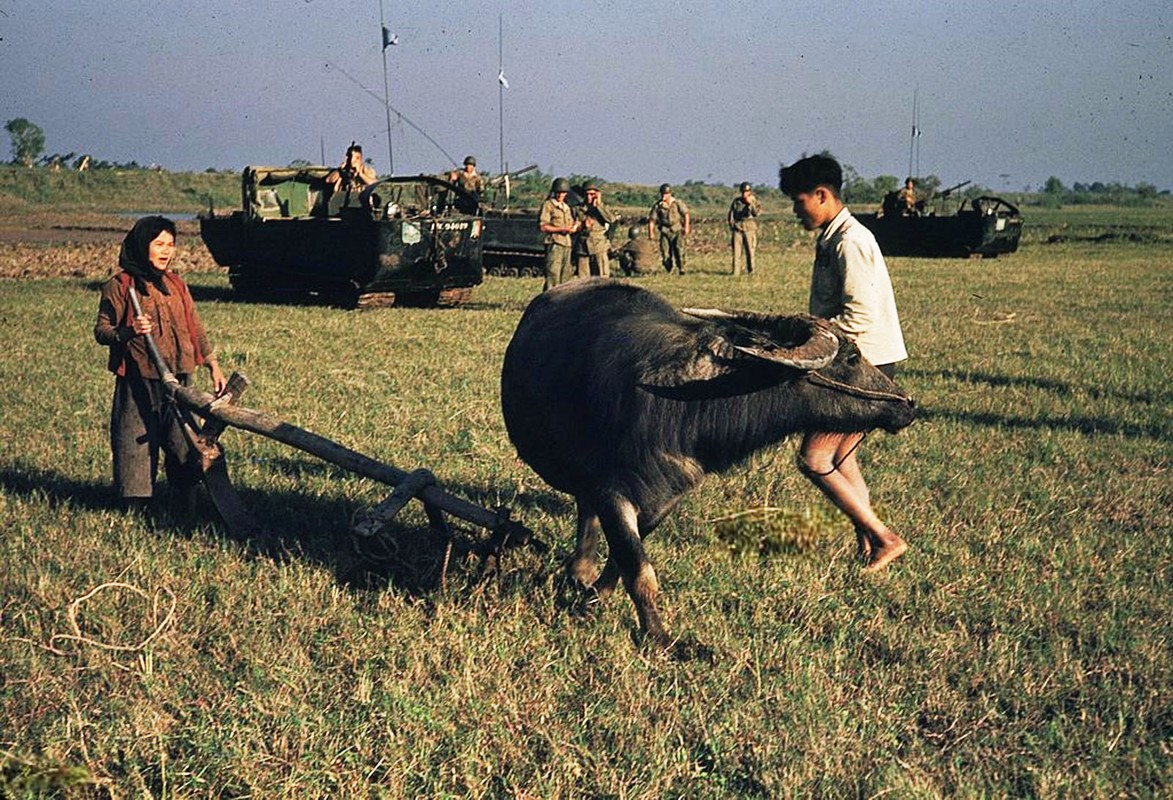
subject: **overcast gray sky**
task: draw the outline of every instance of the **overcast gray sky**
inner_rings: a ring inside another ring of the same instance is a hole
[[[1166,0],[1036,0],[1032,2],[884,0],[833,3],[548,1],[384,2],[385,21],[400,43],[387,49],[392,105],[437,142],[439,149],[397,117],[390,132],[396,173],[436,171],[472,152],[488,171],[499,170],[498,18],[504,19],[504,158],[513,169],[534,162],[544,170],[646,184],[693,179],[729,184],[744,180],[775,184],[778,165],[826,148],[867,177],[908,171],[914,90],[919,101],[919,170],[950,183],[968,179],[997,190],[1037,187],[1046,180],[1145,182],[1173,190],[1173,4]],[[47,152],[87,152],[105,160],[156,163],[177,171],[318,160],[323,139],[328,163],[337,161],[351,139],[358,139],[381,173],[389,162],[383,96],[379,0],[0,0],[0,119],[27,118],[44,128]]]

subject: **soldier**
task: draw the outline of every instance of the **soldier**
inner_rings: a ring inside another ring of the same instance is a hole
[[[579,278],[594,275],[609,278],[609,265],[608,252],[610,244],[607,235],[608,228],[619,217],[606,207],[602,200],[599,188],[593,183],[587,186],[585,191],[586,199],[576,210],[576,216],[581,226],[575,245],[576,272]]]
[[[377,181],[377,175],[374,169],[364,162],[362,146],[352,142],[346,151],[346,155],[340,166],[329,173],[325,179],[335,193],[339,192],[355,190],[359,191]]]
[[[915,181],[912,177],[908,177],[903,188],[898,195],[898,205],[900,216],[919,216],[919,207],[917,202]]]
[[[552,183],[550,196],[542,205],[539,215],[539,228],[545,235],[545,280],[543,292],[571,279],[573,275],[571,264],[572,236],[580,229],[580,223],[574,219],[574,212],[565,201],[570,188],[568,179],[559,176]]]
[[[660,263],[659,254],[655,243],[643,235],[643,231],[639,225],[633,225],[629,230],[627,242],[617,249],[616,256],[624,273],[629,276],[634,275],[651,274]]]
[[[463,213],[475,214],[479,207],[485,187],[485,182],[482,176],[476,171],[476,158],[470,155],[465,157],[462,170],[454,173],[454,177],[451,181],[477,200],[475,204],[469,203],[463,205],[457,201],[457,208]]]
[[[661,260],[666,271],[671,272],[674,265],[683,276],[685,259],[683,248],[684,242],[683,238],[691,233],[690,215],[687,205],[672,196],[670,184],[665,183],[660,186],[660,200],[650,209],[648,225],[648,239],[655,239],[658,231]]]
[[[732,275],[738,275],[744,273],[749,274],[753,272],[757,235],[757,217],[761,212],[761,203],[753,194],[749,182],[742,182],[739,189],[740,194],[733,199],[728,214],[728,222],[731,233],[732,255]]]
[[[370,201],[370,194],[367,190],[377,182],[377,175],[374,169],[365,162],[361,146],[352,141],[340,166],[329,173],[324,180],[330,188],[331,193],[327,202],[327,215],[334,216],[339,215],[344,207],[362,207],[364,201]]]

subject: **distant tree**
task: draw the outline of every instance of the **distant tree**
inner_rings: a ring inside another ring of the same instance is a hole
[[[1043,188],[1044,193],[1051,195],[1061,195],[1067,190],[1060,179],[1054,176],[1050,176],[1046,181]]]
[[[43,130],[35,124],[24,118],[15,118],[6,123],[5,128],[11,139],[14,162],[29,168],[37,161],[44,149],[45,139]]]
[[[294,159],[289,162],[288,166],[292,168],[301,168],[310,166],[313,164],[309,160],[298,158],[299,159]]]
[[[873,189],[881,199],[887,193],[898,189],[899,181],[897,177],[893,175],[880,175],[873,178],[872,183]]]
[[[1138,183],[1134,189],[1141,199],[1149,200],[1154,199],[1158,193],[1157,187],[1155,185],[1148,183]]]

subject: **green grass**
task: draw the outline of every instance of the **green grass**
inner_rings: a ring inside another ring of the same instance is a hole
[[[0,165],[0,210],[9,213],[38,209],[48,206],[56,210],[87,211],[119,211],[134,212],[157,211],[194,213],[208,208],[210,202],[220,210],[240,207],[240,172],[176,173],[143,169],[139,170],[107,169],[78,172],[70,170],[52,171],[42,168],[32,169],[9,165]]]
[[[621,594],[584,614],[558,578],[572,535],[573,507],[515,460],[498,411],[498,370],[505,345],[538,279],[489,279],[464,309],[358,311],[236,303],[219,272],[189,276],[224,361],[254,381],[245,403],[407,470],[426,465],[451,490],[485,506],[508,505],[553,548],[548,555],[512,550],[490,578],[458,547],[442,584],[442,550],[415,503],[400,518],[379,562],[357,560],[347,534],[350,518],[390,490],[240,430],[223,436],[235,484],[280,536],[285,556],[252,552],[205,513],[187,525],[124,516],[111,507],[106,426],[112,381],[90,333],[98,298],[87,278],[0,282],[0,310],[8,340],[0,380],[0,796],[305,797],[1073,797],[1164,796],[1171,781],[1171,575],[1170,314],[1173,273],[1169,244],[1067,241],[992,261],[890,259],[910,352],[900,380],[918,399],[922,419],[900,436],[871,435],[860,456],[882,516],[911,541],[912,552],[882,577],[859,575],[851,532],[793,467],[793,443],[758,455],[747,466],[704,483],[650,539],[669,630],[692,644],[693,659],[675,660],[636,643],[633,607]],[[692,275],[642,279],[675,302],[785,311],[804,309],[812,250],[788,225],[764,237],[760,269],[750,280],[729,278],[725,253],[695,255]],[[802,523],[802,546],[737,557],[717,532],[720,518],[766,506]],[[74,609],[82,642],[71,639],[71,605],[97,587],[117,581],[139,590],[108,588]],[[163,627],[141,650],[111,651],[96,643],[135,645]],[[458,545],[479,534],[459,528]]]

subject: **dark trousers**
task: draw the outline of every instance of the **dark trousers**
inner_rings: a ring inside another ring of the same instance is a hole
[[[110,421],[110,433],[115,487],[121,498],[150,498],[154,493],[160,450],[164,453],[164,469],[172,489],[189,487],[198,482],[191,466],[187,464],[190,448],[167,397],[161,381],[135,377],[116,377]],[[186,385],[191,384],[187,375],[179,378]]]

